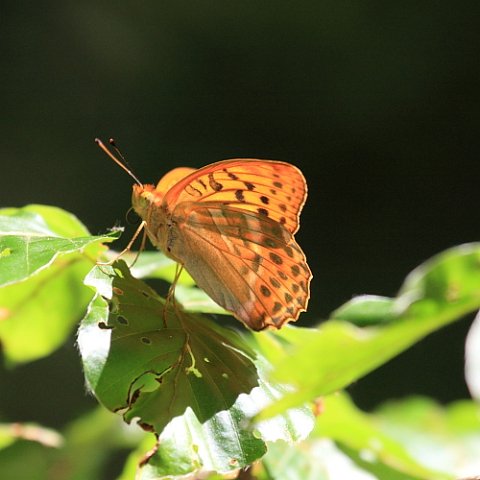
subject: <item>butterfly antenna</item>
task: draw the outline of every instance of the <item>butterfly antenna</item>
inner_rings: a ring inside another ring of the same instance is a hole
[[[100,139],[96,138],[95,141],[98,146],[118,165],[125,171],[129,174],[130,177],[134,179],[134,180],[138,185],[143,186],[139,179],[135,176],[125,164],[126,163],[124,158],[117,147],[111,138],[109,142],[115,150],[122,160],[121,162],[117,157],[116,158],[113,154],[104,144]]]
[[[128,163],[125,158],[116,144],[115,140],[113,138],[109,138],[109,143],[114,149],[117,154],[121,159],[124,165],[128,165]]]

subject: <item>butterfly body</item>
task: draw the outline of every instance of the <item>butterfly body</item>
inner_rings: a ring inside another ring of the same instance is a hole
[[[145,222],[146,232],[152,243],[170,257],[184,266],[199,286],[215,301],[252,329],[260,330],[269,326],[280,328],[286,321],[295,321],[301,311],[306,309],[309,297],[309,284],[312,276],[302,251],[294,239],[294,234],[298,228],[298,218],[306,197],[306,184],[302,174],[296,167],[283,162],[249,159],[233,159],[215,163],[199,169],[179,168],[167,173],[157,185],[133,185],[132,206]]]

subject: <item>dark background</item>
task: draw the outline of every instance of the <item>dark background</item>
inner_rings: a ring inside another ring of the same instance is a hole
[[[390,2],[378,1],[142,1],[63,1],[29,2],[0,1],[1,173],[0,206],[40,203],[56,205],[75,213],[93,233],[100,233],[117,223],[125,224],[125,213],[130,205],[131,179],[94,146],[93,137],[115,137],[136,175],[145,182],[155,182],[172,167],[184,165],[198,167],[222,159],[242,156],[286,160],[301,167],[309,183],[309,195],[298,236],[314,273],[309,313],[302,315],[299,325],[311,325],[356,294],[394,295],[406,274],[423,260],[453,245],[479,239],[478,219],[479,147],[480,6],[479,2],[417,1]],[[466,319],[430,337],[349,389],[360,407],[371,408],[386,398],[426,393],[444,402],[468,395],[463,378],[463,341],[471,319]],[[40,421],[52,427],[61,425],[96,403],[85,394],[80,363],[73,339],[52,356],[9,372],[0,368],[0,419]]]

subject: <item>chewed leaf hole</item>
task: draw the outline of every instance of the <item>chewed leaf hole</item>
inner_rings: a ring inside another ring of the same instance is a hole
[[[142,422],[138,422],[138,425],[145,431],[150,432],[154,432],[155,430],[153,426],[147,423]]]
[[[143,343],[147,345],[153,344],[152,343],[152,342],[150,338],[146,337],[142,337],[141,339],[142,343]]]
[[[106,323],[102,321],[103,322],[99,322],[98,325],[99,328],[105,330],[113,329],[113,326],[110,326],[106,324]]]
[[[123,316],[119,315],[117,318],[118,323],[122,324],[123,325],[127,325],[129,324],[128,319]]]
[[[205,357],[204,360],[206,363],[210,363],[210,361],[208,357]]]

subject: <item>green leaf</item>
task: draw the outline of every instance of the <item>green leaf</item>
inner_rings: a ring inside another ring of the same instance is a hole
[[[471,395],[478,400],[480,400],[480,312],[479,312],[471,326],[471,327],[467,336],[465,350],[465,378]]]
[[[426,318],[438,317],[438,323],[447,323],[477,309],[480,305],[480,243],[472,243],[454,247],[435,256],[418,267],[408,275],[397,298],[398,307],[403,316]]]
[[[212,418],[202,424],[192,410],[188,409],[184,415],[173,420],[168,426],[160,437],[158,450],[143,468],[141,478],[162,478],[174,475],[183,475],[195,472],[212,472],[227,473],[246,466],[252,463],[266,453],[266,446],[262,439],[256,436],[249,430],[241,427],[241,422],[248,423],[248,419],[240,408],[233,408],[217,414]]]
[[[164,301],[147,285],[131,276],[122,260],[114,267],[95,267],[94,272],[86,281],[94,285],[110,302],[99,296],[94,299],[80,328],[78,339],[88,385],[102,403],[112,411],[122,410],[126,421],[139,416],[142,424],[149,425],[159,434],[173,417],[183,414],[190,404],[200,421],[204,421],[218,411],[230,408],[239,394],[248,392],[258,384],[256,369],[253,361],[254,353],[235,332],[222,329],[203,317],[187,313],[170,305],[166,307]]]
[[[178,264],[163,253],[159,251],[155,252],[147,251],[143,251],[139,254],[136,252],[128,251],[123,254],[121,258],[129,265],[133,265],[130,270],[133,276],[137,278],[156,278],[164,280],[170,283],[174,281]],[[177,280],[177,285],[192,286],[196,283],[184,268]],[[104,256],[109,260],[117,259],[119,253],[110,249]]]
[[[98,254],[98,247],[94,250],[86,248],[90,245],[114,240],[119,234],[112,234],[104,236],[88,236],[88,232],[82,224],[72,215],[60,209],[52,207],[32,205],[24,208],[0,210],[0,286],[5,286],[22,281],[52,264],[57,257],[74,252],[81,254],[92,263],[96,260],[95,254]]]
[[[160,436],[156,451],[141,468],[141,475],[136,474],[138,479],[167,478],[195,473],[200,476],[208,472],[228,473],[248,466],[266,453],[266,441],[282,440],[290,444],[306,438],[313,425],[311,412],[307,409],[293,409],[274,419],[258,424],[254,430],[249,427],[251,418],[266,404],[279,398],[281,389],[272,387],[260,380],[260,386],[253,389],[249,395],[241,394],[231,408],[219,412],[202,424],[189,407],[183,416],[175,418],[165,429]],[[132,455],[126,467],[125,472],[137,471],[140,460],[145,460],[145,452],[153,446],[148,442],[149,447],[142,445],[140,449]]]
[[[300,333],[292,328],[275,333],[286,355],[278,355],[272,361],[275,367],[273,377],[277,381],[292,384],[297,388],[263,413],[261,418],[277,414],[285,409],[305,402],[321,395],[326,395],[344,387],[387,361],[430,333],[474,310],[480,306],[480,244],[468,244],[451,249],[431,259],[413,271],[407,278],[398,296],[387,310],[389,323],[384,326],[359,328],[349,323],[331,320],[314,329],[301,329]],[[352,312],[356,312],[361,324],[365,316],[361,306],[364,305],[370,317],[379,319],[377,313],[372,313],[376,306],[385,313],[385,302],[371,302],[367,296],[362,298],[350,309],[349,320],[354,323]],[[349,306],[336,311],[347,312]],[[395,319],[391,317],[394,311]]]
[[[372,295],[362,295],[351,300],[332,313],[331,317],[337,320],[341,320],[353,323],[359,326],[373,325],[389,323],[396,318],[395,305],[394,300],[390,298]]]
[[[81,279],[91,267],[91,263],[81,259],[76,255],[63,256],[63,258],[24,282],[0,288],[0,313],[2,317],[0,324],[0,338],[5,359],[9,365],[30,361],[48,355],[62,344],[70,333],[74,325],[80,318],[92,296],[91,292],[81,284]]]
[[[418,460],[407,450],[406,445],[379,427],[376,416],[367,414],[356,408],[345,393],[328,395],[320,400],[321,409],[312,438],[329,438],[348,448],[350,452],[356,452],[361,457],[372,465],[382,465],[390,469],[412,477],[429,480],[433,478],[438,480],[451,478],[433,465],[429,466]]]
[[[269,445],[267,454],[262,460],[261,466],[256,468],[255,477],[259,480],[274,480],[278,479],[299,480],[374,480],[378,478],[372,476],[359,467],[329,439],[314,439],[294,446],[279,442]]]
[[[403,401],[390,402],[378,409],[375,415],[377,424],[383,432],[402,444],[411,457],[428,468],[443,472],[451,478],[464,478],[477,475],[480,470],[480,407],[474,402],[467,400],[463,400],[455,402],[446,407],[441,406],[433,400],[420,397],[414,397]],[[441,478],[437,476],[432,478]]]
[[[121,413],[126,421],[137,419],[141,426],[161,434],[158,449],[142,469],[142,478],[160,478],[164,476],[187,474],[198,470],[228,472],[247,466],[266,452],[265,441],[280,439],[292,442],[305,437],[313,426],[311,413],[304,408],[291,410],[276,418],[256,425],[254,431],[249,421],[259,410],[284,394],[281,387],[267,384],[259,377],[258,368],[254,362],[255,354],[246,341],[235,332],[218,326],[204,317],[185,312],[178,306],[168,305],[148,286],[131,276],[123,261],[112,267],[95,268],[85,281],[105,297],[97,295],[80,327],[78,341],[88,385],[102,404],[111,410]],[[135,453],[126,469],[146,455],[143,451]]]
[[[112,241],[118,234],[99,236],[84,236],[89,233],[82,224],[72,215],[57,208],[38,205],[32,205],[18,209],[9,208],[0,211],[0,282],[2,286],[0,290],[0,340],[5,359],[11,365],[36,359],[49,354],[65,341],[75,322],[79,320],[92,296],[92,292],[82,284],[82,280],[94,263],[102,247],[101,242]],[[71,239],[61,235],[82,235]]]
[[[204,291],[198,288],[179,285],[177,285],[175,289],[175,299],[182,305],[184,309],[191,312],[215,314],[230,315],[230,312],[227,311],[214,302]]]
[[[258,480],[267,480],[279,478],[298,479],[319,478],[344,480],[344,478],[404,480],[449,480],[474,477],[480,469],[480,423],[479,406],[473,402],[465,400],[456,402],[445,408],[426,398],[414,398],[388,403],[372,414],[366,414],[355,407],[345,393],[329,395],[321,400],[315,429],[308,439],[294,446],[287,446],[281,443],[270,445],[268,453],[261,461],[262,468],[255,470]],[[342,449],[336,449],[332,441]]]
[[[32,204],[21,208],[8,208],[0,209],[0,232],[13,234],[20,233],[36,233],[47,236],[52,234],[68,238],[80,237],[90,235],[85,226],[72,214],[56,207],[36,204]]]

